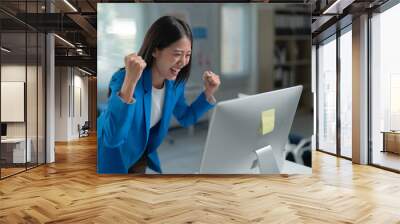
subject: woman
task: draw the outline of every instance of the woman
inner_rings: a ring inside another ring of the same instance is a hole
[[[191,65],[192,41],[192,34],[189,26],[181,20],[171,16],[165,16],[158,19],[150,28],[146,34],[143,44],[138,54],[133,53],[125,57],[125,67],[114,74],[110,83],[110,93],[107,110],[98,119],[98,173],[144,173],[147,166],[157,172],[162,173],[159,159],[156,151],[167,133],[172,114],[176,117],[180,124],[185,127],[192,125],[206,112],[214,106],[215,100],[213,96],[220,84],[220,77],[209,71],[204,72],[203,76],[204,84],[204,90],[190,106],[186,104],[184,94],[185,84],[189,77]]]

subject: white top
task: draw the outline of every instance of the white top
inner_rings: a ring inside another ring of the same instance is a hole
[[[152,128],[154,126],[161,120],[163,107],[164,106],[165,88],[165,83],[161,89],[159,89],[152,87],[152,98],[151,113],[150,128]]]

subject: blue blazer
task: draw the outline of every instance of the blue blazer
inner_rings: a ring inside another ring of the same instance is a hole
[[[151,101],[152,85],[152,76],[150,68],[146,68],[143,73],[136,86],[133,97],[136,101],[131,104],[125,103],[118,95],[123,83],[125,75],[125,70],[121,69],[113,75],[110,84],[111,94],[108,100],[108,104],[107,109],[98,117],[98,153],[97,162],[98,173],[128,173],[128,169],[140,159],[143,153],[147,150],[148,166],[153,170],[162,174],[159,158],[156,150],[162,142],[167,133],[169,127],[172,114],[176,117],[180,124],[185,127],[192,125],[206,112],[214,106],[208,102],[203,91],[189,107],[185,101],[184,93],[185,83],[180,83],[175,89],[174,81],[166,80],[165,83],[166,90],[163,110],[161,120],[150,130]]]

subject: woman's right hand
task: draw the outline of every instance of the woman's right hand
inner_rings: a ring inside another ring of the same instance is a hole
[[[124,81],[120,91],[120,96],[125,102],[129,103],[133,102],[133,98],[132,98],[136,85],[142,74],[146,66],[146,62],[142,59],[142,57],[137,55],[136,53],[133,53],[128,55],[124,57],[125,67],[126,73]]]
[[[131,81],[137,82],[140,78],[145,67],[146,67],[146,63],[142,58],[142,57],[137,55],[136,53],[133,53],[126,56],[125,56],[124,60],[125,62],[126,74],[130,79],[131,77]]]

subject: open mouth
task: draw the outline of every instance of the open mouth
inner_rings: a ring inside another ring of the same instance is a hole
[[[177,75],[178,75],[178,74],[180,71],[180,69],[176,68],[171,68],[170,70],[172,74]]]

